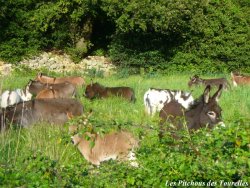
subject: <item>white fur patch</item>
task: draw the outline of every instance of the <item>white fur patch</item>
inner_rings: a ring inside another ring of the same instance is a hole
[[[237,84],[235,81],[234,82],[233,80],[233,84],[236,88]]]
[[[16,91],[11,91],[7,90],[2,93],[1,98],[1,106],[2,108],[6,108],[8,106],[13,105],[22,101],[26,101],[31,100],[32,96],[32,94],[27,91],[25,96],[25,94],[24,94],[23,90],[19,89],[14,90]]]
[[[6,108],[8,106],[13,105],[21,101],[21,99],[17,92],[15,91],[10,91],[6,90],[8,91],[4,91],[1,97],[1,106],[2,108]]]
[[[32,95],[27,89],[25,93],[24,91],[20,89],[16,89],[16,91],[20,97],[21,97],[22,101],[27,101],[31,100],[32,96]]]
[[[128,160],[133,161],[131,160],[136,160],[136,157],[134,152],[132,151],[130,151],[128,155]]]
[[[118,155],[112,154],[114,155],[110,155],[103,157],[100,161],[100,162],[105,161],[112,160],[110,159],[115,160],[116,160],[117,156]]]
[[[192,96],[188,92],[184,92],[185,97],[189,97],[185,100],[182,96],[182,91],[161,90],[157,89],[149,89],[144,95],[144,103],[146,112],[150,115],[154,115],[154,114],[162,109],[164,105],[164,103],[168,103],[171,102],[172,98],[172,97],[186,109],[188,109],[193,102],[194,100]]]

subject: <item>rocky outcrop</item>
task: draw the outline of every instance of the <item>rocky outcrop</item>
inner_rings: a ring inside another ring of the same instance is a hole
[[[12,70],[12,65],[4,62],[2,61],[0,61],[0,76],[3,75],[1,76],[6,76],[10,74]]]
[[[58,54],[51,52],[45,52],[38,56],[34,56],[34,57],[30,59],[26,59],[20,62],[20,64],[27,66],[33,69],[38,69],[45,68],[51,71],[58,72],[67,72],[80,71],[86,72],[89,70],[94,69],[97,71],[102,71],[105,76],[109,75],[115,72],[116,67],[113,65],[109,59],[103,56],[89,56],[78,63],[74,63],[71,59],[69,55],[65,54]]]

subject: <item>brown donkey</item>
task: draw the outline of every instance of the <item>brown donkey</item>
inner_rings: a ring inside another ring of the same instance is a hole
[[[60,84],[63,87],[56,87],[50,86],[50,88],[44,89],[38,93],[36,97],[37,99],[42,98],[69,98],[74,97],[76,93],[76,89],[74,85],[68,82],[65,83]],[[60,85],[59,84],[55,84],[58,85]]]
[[[95,165],[99,166],[101,162],[112,159],[114,160],[117,159],[123,161],[129,161],[132,166],[138,167],[138,162],[137,164],[135,154],[133,150],[138,147],[138,140],[129,132],[121,131],[119,132],[115,132],[107,134],[103,136],[96,134],[92,134],[88,132],[86,132],[81,138],[81,136],[77,134],[72,137],[72,141],[74,145],[76,145],[86,160]],[[91,146],[91,142],[95,144],[92,148]]]
[[[243,75],[238,73],[231,72],[231,76],[232,80],[234,86],[241,85],[250,85],[250,76]]]
[[[32,80],[30,80],[27,85],[27,89],[31,94],[39,96],[37,95],[41,96],[36,98],[69,98],[76,95],[76,87],[72,84],[68,82],[56,84],[45,84],[38,81]]]
[[[68,121],[68,114],[72,114],[72,116],[79,116],[83,114],[83,105],[78,101],[74,99],[35,99],[30,101],[18,103],[17,105],[8,107],[0,112],[0,130],[6,129],[12,124],[23,127],[28,127],[39,122],[45,122],[50,123],[57,124],[61,125]]]
[[[219,88],[211,98],[209,94],[211,87],[209,84],[205,89],[203,95],[197,100],[195,102],[190,108],[189,110],[185,110],[179,103],[175,101],[171,101],[170,103],[166,103],[163,108],[160,112],[160,117],[162,121],[160,125],[161,127],[160,131],[162,136],[163,130],[163,125],[167,120],[178,128],[182,128],[184,123],[183,120],[185,120],[187,124],[187,128],[190,130],[196,130],[208,126],[206,127],[212,128],[217,124],[223,124],[222,120],[221,119],[221,108],[217,103],[221,95],[223,86],[221,85],[220,84]]]
[[[112,96],[116,96],[124,98],[132,102],[135,102],[135,95],[133,89],[129,87],[105,87],[99,84],[100,83],[96,83],[92,84],[87,85],[85,92],[85,96],[90,99],[99,98],[107,98]]]
[[[195,75],[192,77],[190,77],[190,81],[188,82],[188,86],[191,87],[193,85],[198,85],[203,84],[204,86],[211,85],[209,86],[214,86],[219,88],[219,87],[222,83],[223,87],[223,89],[229,89],[230,87],[230,85],[226,78],[222,78],[208,79],[203,79],[198,76],[199,75]]]
[[[55,84],[67,82],[71,83],[76,86],[80,86],[85,85],[85,80],[82,78],[78,76],[62,77],[57,77],[59,78],[54,77],[50,77],[45,75],[41,73],[38,73],[37,77],[34,79],[37,81],[39,81],[46,84]]]

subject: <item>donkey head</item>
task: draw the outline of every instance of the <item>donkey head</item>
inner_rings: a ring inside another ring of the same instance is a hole
[[[190,87],[194,84],[194,85],[198,85],[198,84],[202,83],[202,79],[197,75],[192,76],[194,77],[190,77],[190,81],[188,83],[189,88]]]
[[[100,94],[101,93],[102,93],[103,88],[100,84],[96,83],[92,83],[86,86],[85,95],[87,98],[92,99],[99,96]]]
[[[192,129],[196,129],[207,126],[210,128],[213,128],[213,126],[219,123],[222,123],[221,116],[221,108],[218,104],[218,101],[221,95],[223,87],[221,83],[218,89],[212,97],[210,97],[210,94],[211,86],[209,85],[206,87],[200,101],[189,111],[186,112],[186,118],[188,121],[188,127]]]

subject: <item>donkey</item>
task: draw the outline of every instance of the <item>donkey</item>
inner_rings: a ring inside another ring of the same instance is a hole
[[[135,154],[133,153],[133,149],[138,147],[138,140],[134,138],[134,137],[131,133],[123,131],[119,132],[115,132],[107,134],[108,135],[101,136],[97,134],[92,134],[88,132],[86,133],[81,137],[81,136],[77,134],[72,137],[72,141],[74,145],[76,145],[85,159],[94,165],[95,165],[99,166],[101,162],[112,159],[114,160],[116,159],[124,161],[131,161],[130,165],[137,167],[138,167],[138,163],[134,160],[136,160]],[[91,142],[95,144],[92,148],[91,146]]]
[[[240,73],[231,72],[231,78],[234,86],[241,85],[250,85],[250,76],[239,74]]]
[[[27,87],[24,88],[26,89],[17,89],[13,91],[8,90],[4,91],[0,97],[1,101],[0,107],[2,108],[6,108],[8,106],[13,105],[22,101],[27,101],[31,100],[32,96],[33,95],[29,92]]]
[[[30,80],[27,85],[28,91],[34,95],[37,95],[42,91],[47,89],[50,90],[52,89],[56,91],[56,92],[67,93],[69,97],[74,96],[76,93],[76,87],[72,84],[68,82],[61,83],[57,84],[46,84],[39,82],[41,81]]]
[[[167,120],[178,128],[182,128],[184,123],[181,119],[185,120],[187,124],[187,128],[190,130],[196,130],[207,126],[208,128],[212,128],[217,124],[223,124],[222,120],[221,119],[221,108],[217,103],[221,95],[222,91],[223,85],[220,85],[219,88],[211,98],[209,94],[212,86],[208,85],[205,89],[203,95],[197,100],[195,102],[190,108],[189,110],[185,110],[177,101],[171,101],[170,103],[166,103],[163,108],[160,112],[160,117],[162,120],[160,125],[161,127],[161,134],[163,131],[163,125]]]
[[[160,111],[163,108],[164,104],[164,103],[168,103],[172,101],[172,100],[176,100],[179,103],[186,109],[188,109],[191,104],[192,104],[194,100],[191,94],[191,93],[179,90],[162,89],[158,89],[150,88],[149,91],[148,89],[144,95],[144,98],[145,112],[150,115],[154,115],[155,113]]]
[[[205,86],[209,85],[218,87],[218,89],[221,84],[223,85],[223,89],[227,90],[228,89],[230,88],[230,85],[226,78],[222,78],[208,79],[203,79],[198,76],[199,75],[195,75],[192,77],[190,77],[190,81],[188,82],[188,86],[191,87],[193,85],[198,85],[203,84]]]
[[[14,124],[23,127],[28,127],[36,123],[41,122],[45,122],[50,123],[57,124],[61,125],[68,121],[68,114],[72,114],[74,116],[79,116],[83,114],[83,105],[75,99],[35,99],[33,100],[19,103],[14,106],[10,106],[2,110],[1,114],[0,112],[1,122],[0,129],[8,128],[12,124]]]
[[[39,81],[46,84],[56,84],[60,83],[69,82],[73,84],[75,86],[80,86],[85,85],[85,80],[81,77],[77,76],[63,77],[55,78],[57,77],[50,77],[45,75],[41,73],[38,73],[38,74],[35,79],[37,81]]]
[[[36,97],[37,99],[42,98],[69,98],[74,97],[76,93],[76,89],[74,85],[68,82],[64,82],[66,83],[58,84],[54,84],[57,85],[61,85],[61,87],[58,87],[50,86],[50,88],[44,89],[38,93]]]
[[[112,96],[116,96],[124,98],[131,102],[135,102],[135,96],[134,91],[132,88],[128,87],[105,87],[99,84],[100,83],[96,83],[92,84],[92,83],[88,85],[87,86],[85,92],[85,96],[90,99],[99,98],[107,98]]]

